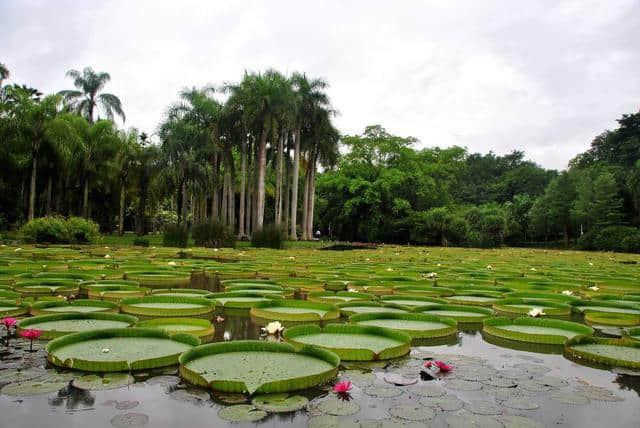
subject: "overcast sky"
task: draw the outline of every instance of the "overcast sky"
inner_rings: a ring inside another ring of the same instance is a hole
[[[479,0],[457,1],[220,1],[58,1],[0,0],[0,59],[13,73],[8,83],[26,83],[48,93],[73,87],[71,80],[65,77],[66,70],[88,66],[111,73],[112,81],[105,89],[121,98],[127,117],[126,125],[153,133],[167,105],[174,101],[180,88],[240,80],[244,69],[258,71],[273,67],[285,73],[299,71],[328,79],[333,106],[340,112],[335,125],[345,134],[361,133],[366,125],[381,124],[391,133],[419,138],[419,146],[465,146],[471,151],[505,153],[517,148],[525,151],[528,157],[548,168],[565,168],[568,160],[587,148],[592,138],[604,129],[614,127],[620,115],[640,109],[640,0],[562,1]]]

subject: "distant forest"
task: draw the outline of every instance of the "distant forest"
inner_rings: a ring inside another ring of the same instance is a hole
[[[312,239],[318,230],[322,237],[334,240],[480,247],[513,246],[546,246],[640,252],[640,113],[622,115],[615,130],[608,130],[595,137],[588,150],[572,159],[567,171],[547,170],[526,159],[522,150],[503,155],[472,153],[461,147],[416,149],[413,138],[390,135],[381,125],[368,126],[361,135],[341,135],[333,124],[334,111],[326,92],[327,82],[298,73],[286,76],[272,69],[262,73],[246,73],[240,81],[209,88],[186,88],[167,109],[156,130],[117,127],[116,118],[125,119],[125,110],[117,96],[103,91],[111,76],[90,69],[68,71],[75,88],[47,96],[26,85],[1,85],[9,75],[8,67],[0,67],[0,230],[15,230],[31,219],[48,216],[81,216],[96,222],[103,233],[160,232],[170,223],[189,228],[207,222],[217,222],[240,239],[271,225],[291,239]]]

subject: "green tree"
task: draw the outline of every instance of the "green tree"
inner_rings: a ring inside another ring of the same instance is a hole
[[[118,97],[109,93],[101,93],[105,85],[109,82],[111,78],[109,74],[105,72],[96,72],[90,67],[86,67],[81,73],[77,70],[69,70],[66,75],[74,80],[75,90],[64,90],[59,92],[68,107],[87,118],[90,124],[94,124],[94,115],[97,110],[101,110],[109,120],[113,120],[115,115],[119,116],[125,122],[125,115],[122,109],[121,103]]]

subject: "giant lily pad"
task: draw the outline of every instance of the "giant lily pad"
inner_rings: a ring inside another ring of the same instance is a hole
[[[499,312],[510,314],[526,315],[530,311],[533,309],[540,309],[545,315],[564,316],[570,315],[572,309],[570,305],[553,301],[537,299],[515,298],[509,298],[496,301],[493,305],[493,309]]]
[[[0,317],[11,317],[24,315],[29,312],[29,306],[25,304],[17,304],[15,300],[0,300]]]
[[[308,345],[318,346],[332,351],[339,355],[342,360],[358,360],[365,361],[395,358],[407,354],[410,350],[411,337],[405,333],[373,326],[366,326],[330,324],[323,329],[316,325],[305,325],[293,327],[285,330],[284,335],[285,340],[297,347]]]
[[[403,332],[408,334],[413,338],[433,338],[450,336],[457,334],[457,322],[450,318],[439,317],[421,313],[369,313],[350,316],[350,322],[359,325],[374,326],[381,327]]]
[[[570,339],[582,335],[589,336],[593,334],[593,328],[584,325],[572,322],[552,319],[534,318],[529,317],[523,318],[510,319],[506,317],[497,317],[488,319],[483,322],[483,333],[506,339],[532,343],[551,344],[563,344]]]
[[[148,328],[158,328],[167,332],[171,335],[179,333],[187,333],[198,337],[202,340],[212,338],[215,332],[215,330],[211,322],[205,319],[193,318],[161,318],[157,319],[152,319],[138,322],[135,327]]]
[[[139,320],[135,317],[121,314],[103,313],[67,313],[46,315],[42,315],[24,319],[19,322],[17,326],[19,331],[26,329],[37,329],[43,332],[40,337],[43,339],[51,339],[68,334],[97,329],[112,328],[125,328],[131,326]]]
[[[133,384],[135,380],[129,373],[106,373],[102,376],[93,374],[83,376],[77,379],[74,379],[72,383],[74,387],[87,390],[106,390],[120,388]]]
[[[165,296],[148,296],[144,297],[125,299],[121,301],[121,308],[122,312],[130,314],[154,317],[173,317],[196,316],[208,316],[213,312],[214,308],[213,302],[204,298],[178,297]]]
[[[291,345],[282,343],[259,341],[235,341],[203,345],[184,353],[180,358],[180,372],[182,377],[194,384],[211,388],[215,390],[227,392],[270,393],[285,392],[312,387],[335,378],[340,360],[336,355],[328,351],[311,347],[304,347],[297,353]]]
[[[58,366],[87,371],[100,372],[139,370],[166,366],[176,364],[180,354],[199,344],[199,339],[193,336],[185,334],[177,334],[172,336],[159,329],[126,328],[128,329],[108,329],[94,330],[66,335],[53,340],[47,345],[47,357],[50,362]]]
[[[494,314],[493,310],[489,308],[467,305],[432,305],[428,306],[415,308],[414,311],[420,313],[442,317],[452,318],[459,323],[480,323]]]
[[[395,295],[383,296],[379,299],[383,303],[391,303],[405,308],[408,310],[412,310],[417,307],[424,306],[443,304],[447,304],[447,301],[443,299],[432,297],[427,297],[415,295],[405,295],[393,294]]]
[[[240,404],[238,405],[231,406],[221,409],[218,413],[218,417],[230,422],[255,422],[267,417],[267,412],[259,409],[252,405]]]
[[[61,313],[82,313],[105,312],[118,312],[118,305],[112,302],[96,300],[80,299],[72,302],[63,301],[42,301],[34,303],[31,307],[30,311],[32,315],[58,314]]]
[[[610,339],[591,337],[577,337],[566,344],[565,349],[565,356],[577,361],[583,360],[589,362],[618,367],[632,368],[636,369],[640,368],[640,343],[623,339]]]
[[[405,306],[397,305],[390,303],[385,303],[370,301],[356,301],[354,302],[340,303],[336,305],[340,310],[343,316],[348,316],[356,314],[385,312],[392,313],[406,313],[409,309]]]
[[[263,319],[285,321],[311,321],[332,320],[340,317],[340,311],[336,306],[328,304],[304,301],[280,299],[267,302],[261,302],[252,307],[250,312],[252,316]]]
[[[305,408],[309,401],[306,397],[298,395],[290,395],[287,393],[279,393],[275,394],[268,394],[256,396],[253,398],[252,403],[256,408],[269,412],[276,413],[282,413],[291,412]]]
[[[207,298],[212,300],[216,306],[227,308],[240,309],[248,309],[253,307],[257,304],[263,302],[270,302],[275,299],[281,299],[282,297],[277,294],[267,295],[257,292],[258,293],[242,291],[232,291],[234,292],[214,293],[207,296]]]
[[[366,293],[356,292],[339,291],[335,293],[328,291],[316,291],[308,294],[307,300],[322,303],[336,304],[341,303],[360,301],[370,301],[376,299],[375,295]]]

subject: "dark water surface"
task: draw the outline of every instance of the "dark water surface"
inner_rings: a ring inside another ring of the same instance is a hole
[[[387,363],[347,364],[349,370],[373,370],[375,385],[401,389],[401,395],[388,398],[375,398],[365,393],[365,383],[356,381],[350,399],[361,408],[353,415],[337,417],[338,426],[358,426],[355,421],[390,420],[389,409],[398,405],[417,404],[422,397],[413,393],[411,387],[390,385],[384,381],[384,373],[393,372],[419,378],[424,358],[433,357],[453,361],[455,367],[453,373],[443,378],[418,383],[436,383],[467,404],[469,408],[447,412],[435,408],[435,417],[425,422],[414,422],[412,426],[448,427],[446,419],[452,415],[473,415],[471,404],[478,400],[491,402],[498,407],[499,414],[489,416],[500,422],[505,415],[524,416],[550,427],[640,427],[640,377],[614,373],[608,370],[580,365],[566,359],[556,349],[485,341],[479,331],[459,332],[457,338],[435,346],[415,346],[411,356]],[[17,397],[0,395],[0,428],[76,427],[91,428],[130,426],[169,428],[215,427],[219,426],[306,427],[309,418],[321,414],[315,407],[317,403],[332,395],[327,387],[302,393],[312,400],[309,410],[286,414],[271,414],[260,422],[231,424],[218,418],[217,413],[225,405],[205,391],[179,383],[174,368],[136,376],[137,382],[130,386],[104,391],[85,391],[73,388],[32,397]],[[217,341],[224,340],[225,331],[232,340],[260,338],[260,326],[246,316],[225,314],[225,321],[215,324]],[[589,404],[577,405],[563,404],[550,398],[556,392],[569,392],[588,385],[606,388],[615,394],[615,401],[590,400]],[[21,351],[0,354],[0,380],[4,371],[22,364],[46,366],[44,350],[31,354]],[[486,372],[511,373],[515,370],[530,375],[513,381],[519,385],[514,388],[499,388],[482,383]],[[506,406],[496,396],[504,398],[511,395],[540,406],[536,410],[518,410]],[[555,385],[546,386],[532,382],[548,375]],[[469,386],[478,390],[460,391],[460,385]],[[469,373],[476,373],[478,378],[470,381]],[[25,354],[31,362],[20,360]],[[159,374],[170,377],[153,378]]]

